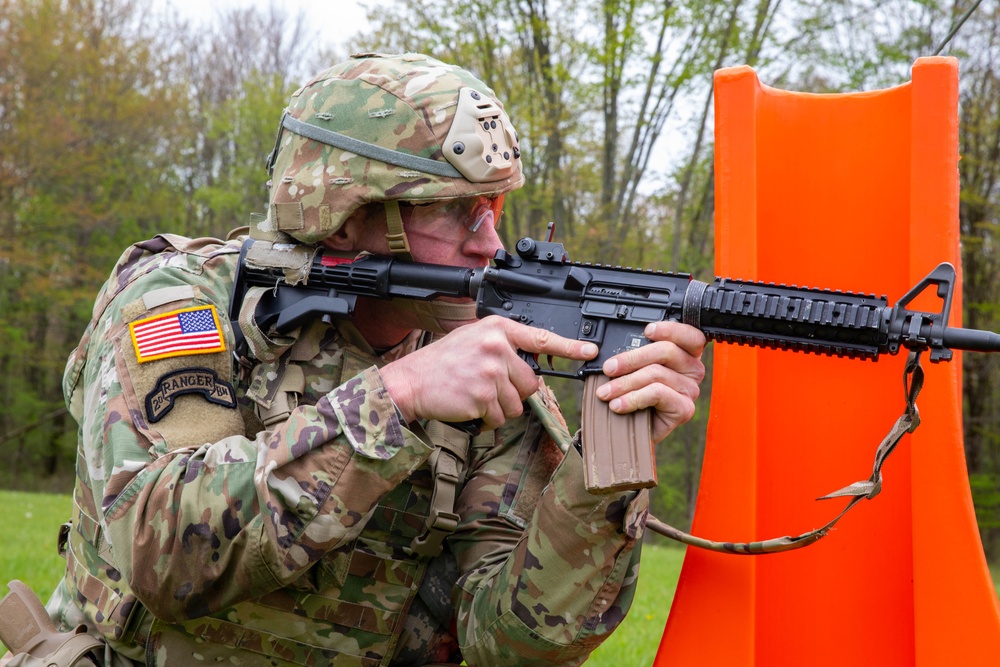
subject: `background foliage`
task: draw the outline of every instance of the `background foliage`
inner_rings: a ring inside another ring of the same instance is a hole
[[[401,0],[370,13],[371,31],[348,44],[328,44],[302,16],[291,16],[279,8],[232,10],[201,26],[155,11],[147,0],[0,0],[0,390],[5,400],[0,412],[0,486],[68,491],[72,474],[75,426],[63,408],[60,382],[64,361],[89,319],[94,294],[120,253],[131,243],[161,232],[221,236],[264,206],[264,161],[287,95],[310,75],[352,51],[422,51],[464,65],[495,86],[521,133],[527,186],[507,198],[504,241],[542,233],[551,220],[574,258],[689,272],[709,279],[713,264],[712,72],[719,67],[749,63],[770,86],[816,92],[867,90],[905,83],[914,58],[931,54],[974,1],[910,0]],[[996,253],[1000,223],[1000,14],[997,1],[985,0],[946,48],[961,62],[960,132],[965,325],[1000,331],[1000,260]],[[988,555],[1000,555],[1000,361],[995,355],[964,355],[966,454],[978,517]],[[656,515],[679,526],[688,526],[698,485],[710,389],[706,382],[698,418],[658,447],[661,486],[653,501]],[[577,384],[555,384],[570,412],[575,409]]]

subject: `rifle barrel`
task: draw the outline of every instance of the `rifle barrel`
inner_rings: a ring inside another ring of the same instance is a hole
[[[949,327],[945,330],[943,338],[944,346],[950,349],[957,349],[981,352],[1000,352],[1000,334],[979,330]]]

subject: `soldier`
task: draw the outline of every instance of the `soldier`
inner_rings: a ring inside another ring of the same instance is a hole
[[[245,297],[238,325],[227,320],[240,240],[188,239],[165,233],[127,249],[97,299],[91,324],[68,362],[63,389],[81,428],[66,578],[48,608],[63,629],[82,624],[105,642],[104,663],[286,665],[579,664],[621,623],[634,596],[647,501],[645,490],[593,495],[584,490],[582,460],[551,393],[518,356],[517,350],[581,360],[595,357],[595,347],[496,317],[478,321],[469,302],[359,301],[353,321],[314,322],[284,337],[256,326],[253,307],[269,290],[254,289]],[[368,252],[465,267],[485,265],[501,246],[496,230],[505,193],[522,185],[518,138],[493,91],[468,72],[424,56],[359,55],[318,75],[291,97],[272,156],[268,215],[248,232],[262,241],[323,245],[349,259]],[[700,358],[705,339],[697,329],[663,321],[646,329],[652,343],[608,361],[603,399],[619,414],[652,406],[655,441],[691,417],[704,370]],[[482,419],[483,433],[473,438],[441,423]]]

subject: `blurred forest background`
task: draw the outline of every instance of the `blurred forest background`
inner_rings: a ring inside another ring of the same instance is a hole
[[[527,186],[507,198],[503,235],[507,244],[523,235],[541,235],[550,219],[574,259],[688,272],[710,280],[713,264],[712,72],[721,67],[749,63],[767,84],[791,90],[826,92],[871,90],[905,83],[915,58],[933,54],[969,10],[976,9],[942,52],[959,57],[961,70],[960,134],[965,327],[1000,329],[1000,2],[967,0],[397,0],[390,8],[370,8],[368,30],[348,43],[328,44],[319,26],[274,4],[264,8],[222,10],[208,23],[194,23],[142,0],[0,0],[0,396],[0,487],[70,492],[77,427],[62,405],[61,378],[66,358],[89,320],[94,295],[126,246],[165,230],[191,236],[222,236],[265,207],[264,165],[285,100],[310,75],[356,51],[422,51],[469,68],[494,87],[521,133]],[[1000,559],[1000,358],[964,355],[965,449],[978,518],[988,556]],[[653,498],[655,514],[677,526],[689,526],[698,485],[710,389],[707,381],[697,418],[658,447],[661,486]],[[578,384],[557,387],[572,413]]]

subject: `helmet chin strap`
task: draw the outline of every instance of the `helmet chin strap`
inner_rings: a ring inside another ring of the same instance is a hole
[[[386,239],[390,250],[395,257],[408,261],[413,261],[409,245],[404,230],[398,201],[393,200],[384,202],[385,211],[387,223],[387,230]]]

